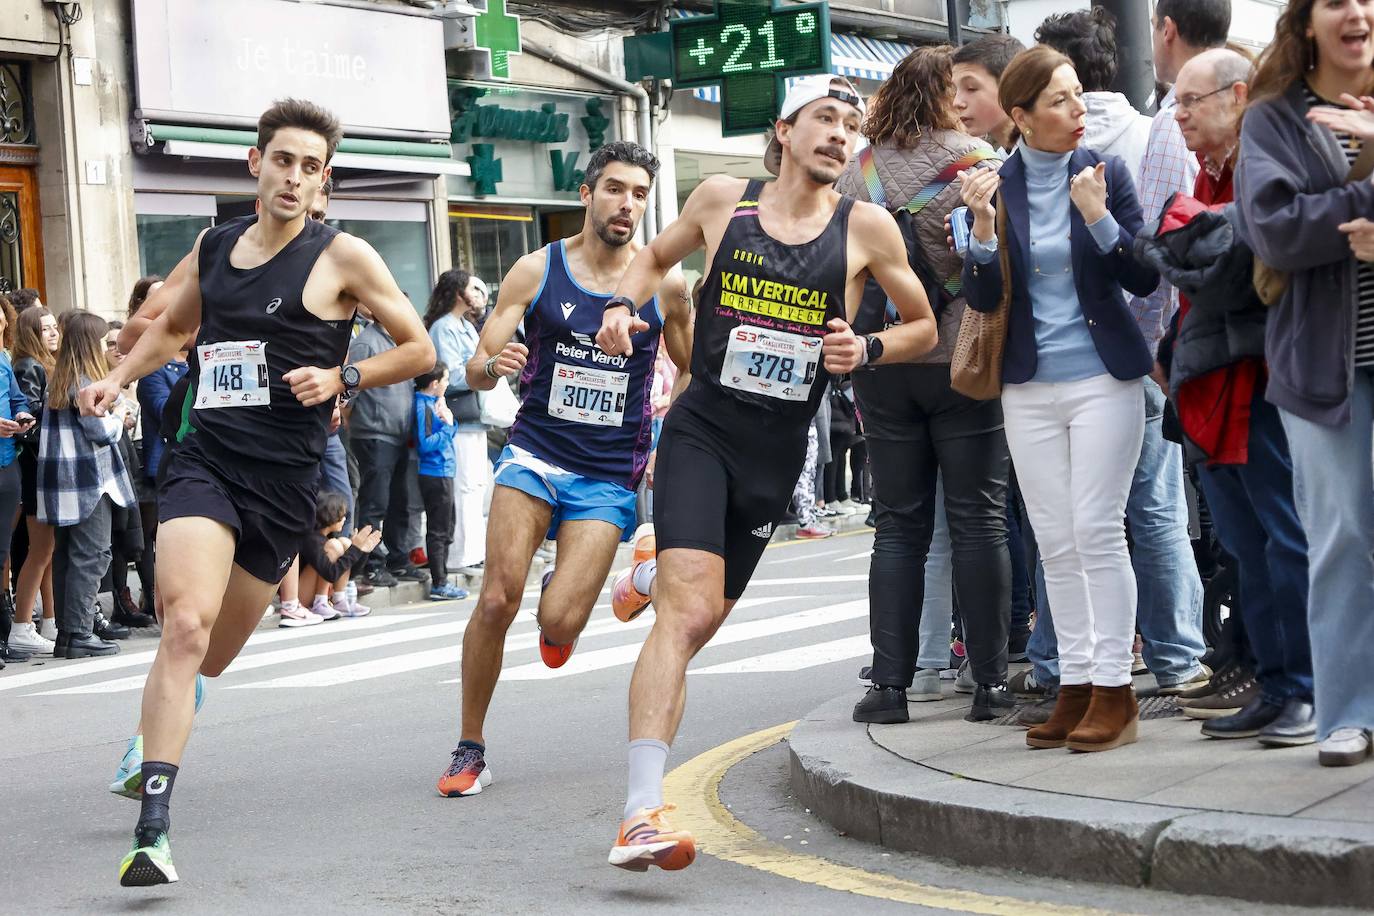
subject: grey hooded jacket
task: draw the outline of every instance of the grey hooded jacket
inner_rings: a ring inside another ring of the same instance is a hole
[[[1346,236],[1336,228],[1342,223],[1374,214],[1374,185],[1367,181],[1346,184],[1350,166],[1334,133],[1305,119],[1308,109],[1301,82],[1296,82],[1284,95],[1254,103],[1245,114],[1235,177],[1237,228],[1255,253],[1269,267],[1289,273],[1288,289],[1270,313],[1266,335],[1266,356],[1270,374],[1266,399],[1283,409],[1316,423],[1338,427],[1350,422],[1357,306],[1357,266]]]

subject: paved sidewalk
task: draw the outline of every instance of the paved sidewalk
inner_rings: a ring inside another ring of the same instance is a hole
[[[977,865],[995,865],[1051,876],[1272,902],[1370,907],[1374,902],[1374,763],[1335,769],[1318,767],[1315,748],[1265,749],[1253,740],[1213,741],[1198,734],[1201,723],[1179,715],[1170,698],[1143,699],[1139,742],[1111,752],[1091,754],[1029,749],[1019,726],[962,721],[970,698],[948,692],[945,701],[910,704],[911,724],[863,727],[850,718],[861,687],[821,707],[797,725],[790,739],[792,786],[823,819],[858,839]]]

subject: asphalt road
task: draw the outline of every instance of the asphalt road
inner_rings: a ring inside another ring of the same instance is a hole
[[[134,721],[153,641],[135,638],[117,658],[13,666],[0,673],[0,757],[6,776],[0,799],[0,913],[515,913],[822,913],[853,905],[877,914],[930,908],[828,889],[807,879],[829,861],[928,885],[967,890],[970,911],[1057,911],[1078,906],[1116,912],[1234,913],[1235,904],[1031,879],[1010,871],[972,870],[884,851],[837,836],[790,798],[781,748],[761,752],[725,774],[719,796],[741,822],[797,854],[793,878],[703,855],[687,872],[631,874],[605,864],[623,805],[626,685],[649,619],[622,626],[601,606],[568,666],[551,672],[539,662],[533,617],[522,613],[507,644],[506,671],[485,730],[495,783],[476,798],[444,799],[433,788],[456,740],[460,630],[474,602],[413,606],[303,630],[261,630],[228,673],[211,683],[176,784],[171,837],[180,883],[156,889],[122,889],[116,876],[137,812],[136,804],[106,791]],[[842,691],[860,692],[853,676],[867,653],[866,576],[870,534],[770,548],[742,605],[692,666],[687,713],[669,763],[670,769],[735,738],[796,719]]]

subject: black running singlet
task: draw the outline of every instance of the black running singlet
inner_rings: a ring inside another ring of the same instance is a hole
[[[318,464],[323,456],[333,401],[305,408],[282,377],[300,367],[330,368],[343,364],[350,340],[351,320],[325,321],[305,309],[302,292],[317,260],[339,230],[308,219],[299,234],[266,263],[248,270],[231,266],[229,257],[237,240],[258,218],[246,215],[211,228],[202,238],[199,259],[202,317],[196,344],[189,356],[192,404],[189,422],[196,436],[224,453],[251,462],[300,468]]]
[[[846,317],[847,225],[854,200],[842,197],[828,226],[811,242],[789,246],[770,237],[759,223],[758,210],[763,181],[750,181],[731,218],[706,277],[696,319],[692,366],[693,384],[703,383],[719,395],[778,415],[810,420],[816,413],[830,377],[824,368],[820,351],[828,320]]]

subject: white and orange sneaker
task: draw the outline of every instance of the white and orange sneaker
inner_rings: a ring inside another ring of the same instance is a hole
[[[641,809],[622,823],[615,845],[611,848],[608,863],[627,870],[643,872],[653,865],[665,870],[682,870],[695,860],[695,843],[691,834],[684,831],[674,831],[664,817],[665,813],[673,811],[675,806],[667,804],[658,807]]]
[[[634,547],[631,566],[616,577],[612,586],[612,609],[616,617],[623,622],[629,622],[636,618],[651,602],[651,596],[639,592],[634,586],[634,576],[637,569],[644,563],[656,557],[656,541],[652,523],[645,523],[637,529],[634,538]]]

